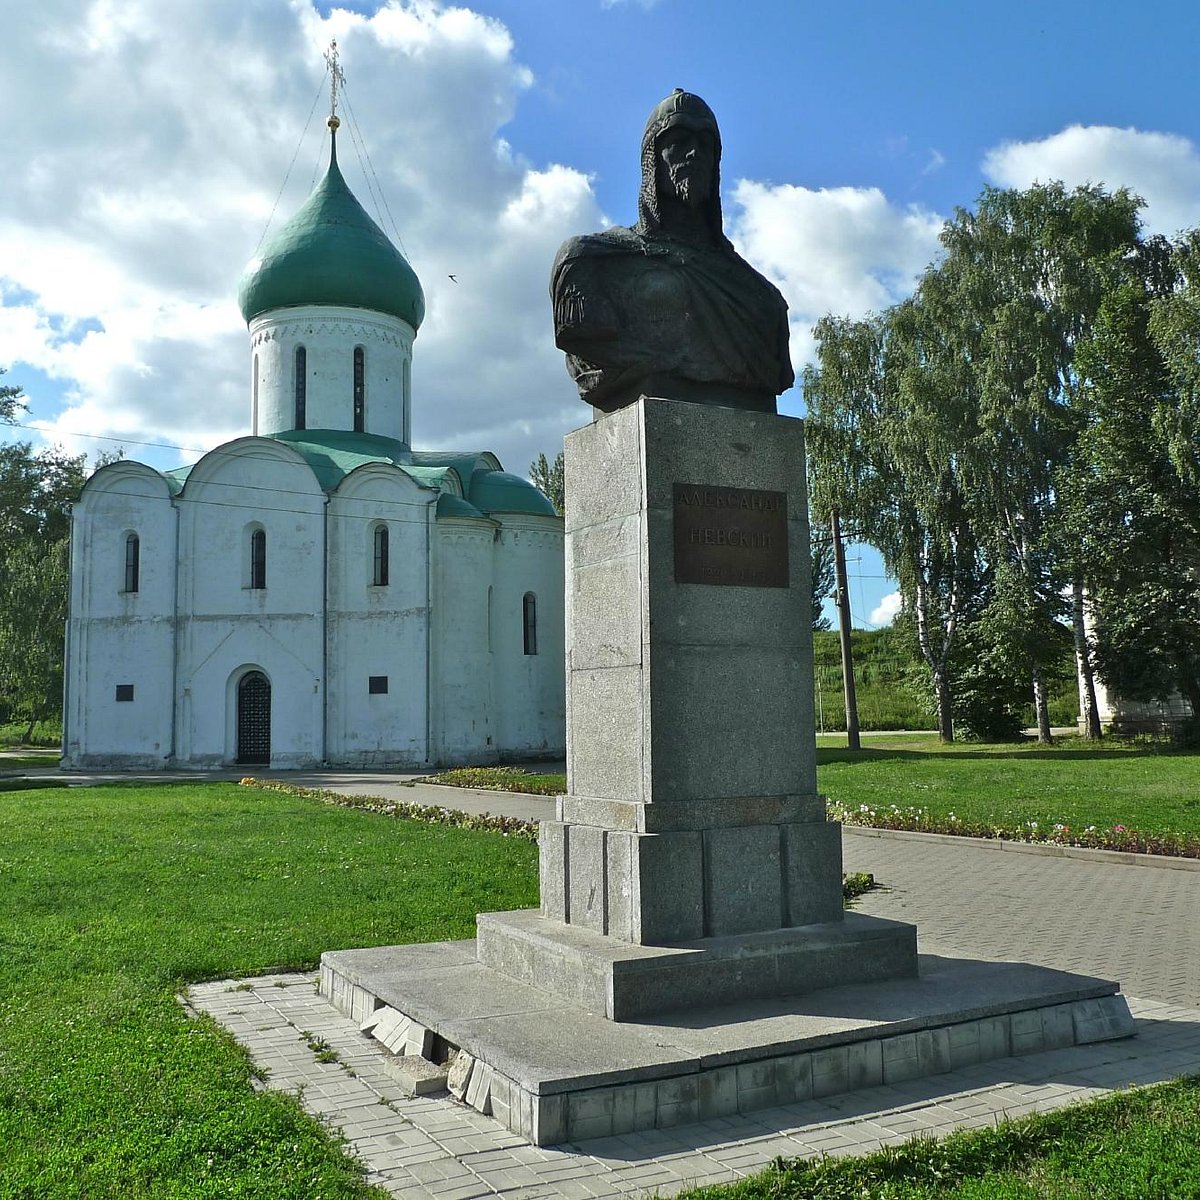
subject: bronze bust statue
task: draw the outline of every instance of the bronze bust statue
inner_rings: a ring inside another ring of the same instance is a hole
[[[678,89],[651,112],[642,141],[642,178],[636,225],[568,239],[556,256],[551,281],[556,346],[566,352],[568,369],[584,400],[603,411],[614,411],[647,395],[775,413],[777,395],[793,384],[785,301],[778,290],[743,260],[723,233],[719,191],[720,139],[715,117],[703,99]]]

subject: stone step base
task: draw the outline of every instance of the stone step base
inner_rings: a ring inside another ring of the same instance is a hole
[[[668,946],[637,945],[543,917],[536,909],[502,913],[477,914],[478,958],[483,965],[615,1021],[642,1020],[669,1010],[799,994],[839,985],[911,977],[917,972],[916,928],[912,925],[850,912],[833,922],[711,938]]]
[[[922,955],[917,978],[832,988],[802,996],[688,1011],[643,1022],[614,1023],[480,965],[474,941],[328,952],[322,957],[320,989],[341,1010],[360,1022],[386,1003],[470,1057],[464,1100],[533,1144],[544,1145],[667,1127],[956,1070],[979,1062],[1133,1035],[1137,1030],[1115,983],[1029,965]]]

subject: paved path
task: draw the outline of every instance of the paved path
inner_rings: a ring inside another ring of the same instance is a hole
[[[1200,870],[1125,864],[998,849],[992,844],[959,839],[943,841],[912,835],[895,839],[848,828],[843,836],[846,870],[870,870],[888,890],[866,895],[856,905],[862,912],[912,921],[918,926],[921,949],[933,951],[940,945],[983,958],[1025,961],[1118,980],[1127,994],[1200,1009]]]
[[[547,1149],[529,1147],[494,1121],[445,1098],[405,1099],[376,1046],[315,993],[312,976],[273,976],[241,984],[229,981],[191,988],[191,1003],[231,1029],[259,1064],[270,1068],[270,1086],[301,1091],[305,1108],[345,1131],[352,1149],[368,1167],[370,1181],[407,1200],[671,1195],[686,1186],[731,1180],[762,1169],[777,1156],[864,1152],[923,1133],[992,1124],[999,1116],[1049,1109],[1125,1086],[1200,1072],[1200,871],[999,849],[989,844],[847,829],[844,837],[846,870],[871,870],[885,888],[859,900],[863,911],[917,922],[923,951],[955,950],[986,958],[1023,960],[1121,980],[1141,1029],[1136,1039],[1000,1061],[896,1087],[883,1087],[703,1124]],[[350,793],[381,792],[412,801],[540,819],[553,811],[548,799],[420,786],[399,788],[396,778],[346,774],[313,777],[312,784]],[[320,1064],[308,1045],[312,1037],[325,1038],[340,1061]]]
[[[300,786],[325,789],[347,795],[369,795],[395,801],[536,820],[554,816],[554,798],[444,786],[420,782],[429,771],[276,770],[248,767],[201,771],[73,771],[59,769],[56,751],[0,752],[0,774],[61,779],[75,786],[99,786],[110,783],[212,781],[235,782],[248,776]],[[513,764],[532,771],[565,774],[565,762],[541,761]],[[35,752],[45,759],[44,765],[7,768],[5,759],[12,759]]]
[[[774,1158],[866,1152],[922,1135],[992,1124],[1000,1117],[1047,1110],[1133,1084],[1157,1082],[1200,1069],[1200,1012],[1133,1002],[1140,1029],[1138,1038],[992,1062],[941,1076],[687,1126],[549,1148],[531,1147],[494,1121],[446,1097],[406,1098],[388,1068],[387,1055],[316,994],[313,975],[284,975],[197,985],[190,990],[190,1003],[228,1028],[268,1074],[267,1087],[299,1092],[306,1110],[344,1132],[351,1150],[366,1164],[368,1181],[405,1200],[465,1200],[501,1196],[505,1200],[672,1195],[686,1186],[731,1181],[766,1168]],[[309,1045],[317,1039],[338,1057],[320,1063]]]

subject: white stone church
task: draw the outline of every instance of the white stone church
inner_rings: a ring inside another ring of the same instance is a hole
[[[564,753],[563,523],[543,494],[488,453],[412,451],[411,365],[414,340],[424,315],[424,293],[410,265],[352,195],[340,172],[333,141],[328,172],[307,202],[248,267],[238,294],[251,342],[251,434],[217,447],[191,466],[163,472],[130,460],[106,465],[92,476],[73,510],[63,765],[76,768],[212,767],[235,764],[296,768],[319,766],[425,766]]]

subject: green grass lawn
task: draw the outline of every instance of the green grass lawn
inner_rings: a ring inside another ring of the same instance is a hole
[[[1097,744],[1075,737],[1062,738],[1049,748],[1032,741],[1013,744],[939,743],[934,733],[863,736],[860,752],[846,751],[844,735],[825,735],[817,738],[818,786],[832,801],[853,809],[919,808],[927,810],[931,818],[1020,828],[1033,821],[1045,832],[1058,823],[1080,832],[1090,826],[1105,830],[1117,825],[1152,834],[1200,837],[1200,753],[1175,750],[1165,744],[1108,740]],[[566,790],[564,774],[525,774],[516,768],[481,767],[446,772],[430,780],[462,786],[555,795]]]
[[[471,936],[475,911],[536,904],[536,846],[521,838],[403,820],[231,784],[180,784],[0,793],[0,1198],[214,1197],[337,1198],[376,1196],[334,1140],[288,1096],[253,1090],[251,1063],[230,1037],[210,1020],[189,1020],[175,995],[189,981],[311,967],[326,948]],[[1168,1197],[1200,1195],[1200,1084],[1188,1081],[1003,1129],[903,1149],[851,1162],[793,1163],[729,1189],[696,1194],[715,1197],[895,1197]]]
[[[250,1062],[229,1036],[209,1022],[189,1021],[174,996],[186,982],[314,966],[324,949],[472,936],[476,911],[536,905],[536,846],[525,840],[383,817],[229,784],[0,792],[0,1197],[357,1197],[372,1194],[334,1142],[286,1096],[252,1090]]]
[[[1182,1200],[1200,1195],[1200,1079],[1190,1078],[991,1128],[955,1134],[940,1140],[915,1141],[859,1158],[831,1158],[780,1162],[773,1168],[739,1184],[698,1189],[682,1194],[692,1200]]]
[[[1043,830],[1058,822],[1076,828],[1120,826],[1157,833],[1200,835],[1200,754],[1172,750],[1163,745],[1110,741],[1097,744],[1069,737],[1048,748],[1031,741],[1014,745],[962,743],[940,745],[932,735],[863,737],[863,749],[853,754],[844,748],[844,738],[821,738],[818,743],[818,778],[820,789],[833,800],[852,808],[865,804],[874,809],[893,805],[926,808],[935,818],[955,814],[960,820],[1020,826],[1035,820]]]
[[[35,726],[33,740],[27,743],[24,736],[28,731],[28,722],[0,723],[0,747],[39,747],[58,748],[61,743],[62,730],[61,723],[57,721],[47,722],[40,722]]]

